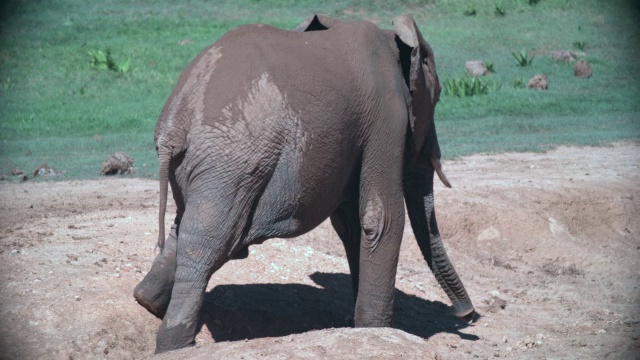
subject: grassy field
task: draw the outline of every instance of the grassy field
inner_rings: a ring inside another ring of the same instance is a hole
[[[480,59],[493,64],[495,71],[489,78],[497,86],[487,95],[468,97],[444,97],[437,109],[437,123],[444,157],[451,158],[472,154],[511,151],[540,151],[560,145],[605,145],[616,140],[640,140],[640,8],[634,0],[541,0],[533,6],[526,0],[440,0],[436,1],[408,0],[401,5],[389,0],[339,1],[321,4],[307,0],[161,1],[108,0],[97,2],[70,0],[52,2],[11,0],[0,6],[0,173],[5,176],[14,168],[30,171],[43,162],[66,172],[60,179],[97,177],[101,163],[113,151],[126,151],[135,158],[136,176],[156,177],[157,163],[153,142],[153,131],[157,118],[181,71],[195,55],[231,28],[247,23],[261,22],[291,29],[315,11],[344,19],[366,19],[388,28],[393,17],[402,13],[412,13],[434,50],[441,80],[459,78],[465,74],[464,61]],[[585,57],[592,64],[594,76],[588,80],[573,76],[573,64],[553,61],[549,55],[552,50],[575,50],[576,42],[584,46]],[[116,67],[131,59],[127,72],[96,69],[91,62],[89,51],[110,51]],[[537,72],[549,76],[549,91],[536,91],[513,86],[519,79],[525,82]],[[530,66],[518,67],[512,53],[524,48],[535,58]],[[498,6],[504,15],[495,13]]]

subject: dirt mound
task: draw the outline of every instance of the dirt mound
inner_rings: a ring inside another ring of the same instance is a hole
[[[324,358],[337,354],[358,359],[361,347],[371,358],[412,357],[415,351],[442,359],[505,358],[636,358],[640,347],[640,307],[639,303],[640,241],[640,147],[629,143],[602,148],[563,148],[544,154],[507,154],[491,156],[473,156],[445,163],[453,189],[436,186],[436,208],[441,232],[448,251],[482,318],[470,326],[455,321],[448,300],[424,262],[407,221],[396,283],[395,329],[353,330],[353,301],[347,263],[341,243],[328,222],[297,239],[274,239],[250,248],[248,259],[230,261],[212,277],[206,295],[200,331],[196,339],[200,347],[186,351],[190,354],[276,358],[297,357],[302,353]],[[133,301],[132,290],[149,268],[156,250],[158,195],[158,181],[134,179],[105,179],[96,181],[0,183],[0,358],[146,358],[153,354],[159,321]]]
[[[400,353],[403,359],[420,359],[424,360],[437,359],[425,340],[419,337],[391,328],[372,329],[362,329],[342,328],[311,331],[306,333],[276,338],[267,338],[248,341],[225,342],[210,344],[163,354],[152,357],[158,360],[167,359],[213,359],[302,359],[363,359],[375,357],[377,359],[397,359]]]

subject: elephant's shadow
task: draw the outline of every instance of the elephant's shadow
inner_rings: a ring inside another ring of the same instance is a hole
[[[353,326],[353,301],[350,276],[346,274],[326,273],[316,272],[309,277],[322,288],[298,284],[273,284],[219,285],[206,294],[201,326],[206,326],[216,342],[282,336],[321,329]],[[478,336],[461,333],[459,330],[467,326],[456,319],[452,314],[452,310],[442,302],[430,301],[396,290],[396,300],[394,313],[395,323],[394,327],[423,338],[428,338],[437,333],[444,332],[456,334],[466,340],[477,340]]]

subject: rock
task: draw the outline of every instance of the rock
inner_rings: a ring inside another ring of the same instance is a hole
[[[133,165],[134,159],[127,154],[123,152],[115,152],[106,159],[103,163],[100,171],[100,175],[130,174],[133,172]]]
[[[588,78],[592,76],[592,70],[591,66],[587,61],[586,59],[582,59],[581,61],[577,62],[574,66],[574,72],[575,76],[582,78]]]
[[[498,310],[504,310],[508,304],[506,300],[502,299],[497,296],[493,296],[493,298],[489,300],[489,306],[487,310],[489,312],[498,312]]]
[[[568,50],[559,50],[557,51],[553,51],[551,54],[552,58],[557,61],[576,61],[578,57],[587,55],[584,53],[580,53]]]
[[[396,329],[388,328],[336,328],[332,329],[316,330],[300,334],[295,334],[278,338],[260,338],[247,341],[236,341],[206,344],[156,355],[151,359],[209,359],[213,358],[232,359],[294,359],[298,358],[313,359],[360,359],[371,358],[371,354],[380,354],[379,358],[391,358],[422,359],[426,360],[441,358],[434,353],[428,342],[421,338]]]
[[[44,163],[37,167],[36,167],[32,173],[34,177],[37,176],[54,176],[59,175],[63,172],[57,170],[54,168],[49,166],[45,163]]]
[[[476,61],[467,61],[465,64],[468,73],[474,77],[487,75],[488,71],[487,67],[486,66],[483,62],[479,60],[474,60]]]
[[[25,173],[21,170],[16,168],[17,169],[12,169],[10,172],[11,175],[14,176],[22,175]]]
[[[548,78],[543,74],[536,74],[530,79],[528,83],[528,87],[533,89],[540,90],[538,89],[547,90],[548,88]]]
[[[4,181],[5,179],[5,177],[1,175],[0,176],[0,181]]]

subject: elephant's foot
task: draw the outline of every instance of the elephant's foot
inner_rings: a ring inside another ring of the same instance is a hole
[[[465,323],[470,324],[474,322],[479,316],[475,311],[475,310],[472,305],[468,307],[460,309],[456,309],[455,314],[456,318]]]
[[[195,327],[189,323],[182,323],[175,324],[171,327],[168,327],[166,318],[161,325],[157,333],[155,354],[166,352],[192,346],[195,345]]]
[[[176,267],[176,255],[177,237],[175,224],[165,243],[164,247],[155,259],[149,272],[134,290],[134,297],[139,304],[156,316],[161,319],[165,316],[171,297],[172,289],[174,284]]]

